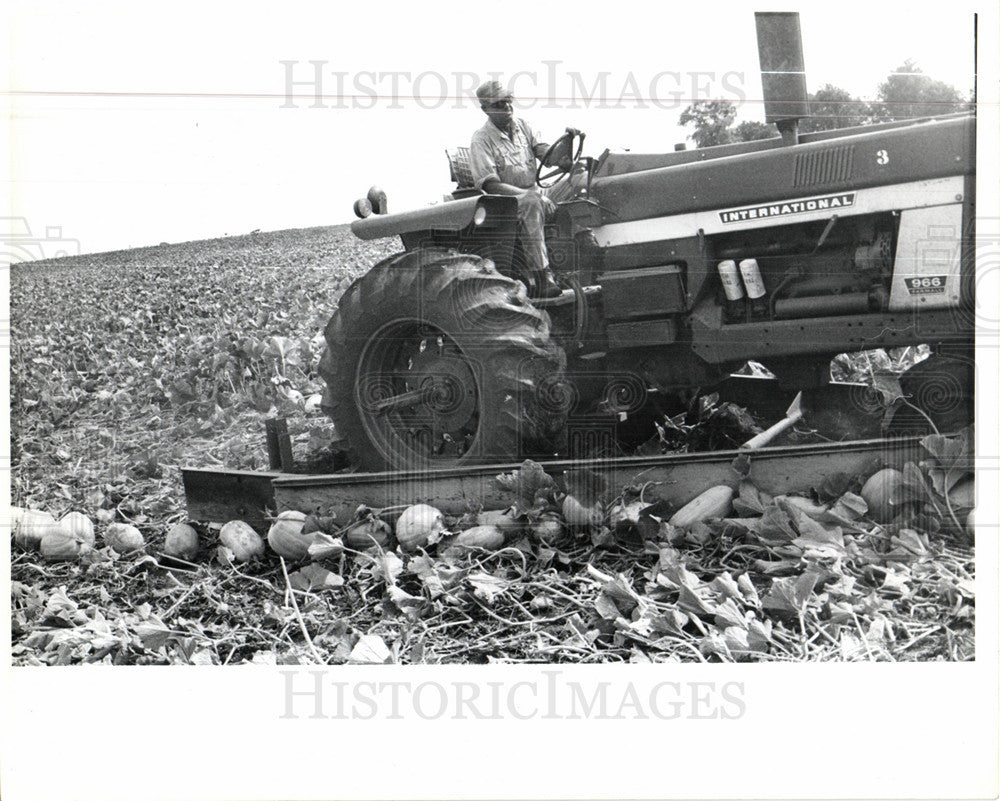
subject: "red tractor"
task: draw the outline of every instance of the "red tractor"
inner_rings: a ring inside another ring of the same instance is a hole
[[[546,235],[551,265],[564,290],[556,299],[531,300],[521,279],[515,200],[464,187],[461,157],[452,166],[460,185],[446,204],[386,215],[382,198],[372,196],[376,213],[352,224],[361,239],[400,236],[404,251],[376,265],[347,290],[324,332],[328,348],[319,368],[328,385],[324,405],[362,468],[380,470],[516,460],[526,455],[585,453],[582,443],[614,437],[626,419],[650,419],[678,389],[714,386],[751,359],[765,364],[784,387],[812,388],[830,381],[830,359],[839,353],[929,343],[936,354],[904,375],[903,386],[938,424],[950,428],[971,419],[974,313],[975,119],[971,113],[799,135],[798,119],[808,114],[796,14],[758,14],[757,21],[768,121],[778,123],[780,138],[653,155],[603,153],[596,158],[582,156],[582,139],[568,134],[552,145],[575,152],[576,193],[561,205]],[[790,56],[800,64],[793,72],[776,72],[778,61]]]

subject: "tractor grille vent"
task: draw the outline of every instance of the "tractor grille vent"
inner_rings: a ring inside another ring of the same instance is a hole
[[[803,187],[850,179],[852,173],[854,145],[844,145],[842,146],[798,154],[795,159],[794,170],[794,187]]]

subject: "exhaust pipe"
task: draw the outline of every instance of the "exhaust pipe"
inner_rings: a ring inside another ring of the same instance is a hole
[[[795,12],[756,12],[755,17],[766,122],[776,124],[786,146],[798,143],[798,120],[809,116],[809,105],[806,85],[799,15]]]

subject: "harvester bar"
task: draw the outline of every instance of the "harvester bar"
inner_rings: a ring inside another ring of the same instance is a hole
[[[184,470],[189,516],[195,520],[220,522],[240,518],[259,528],[264,525],[265,511],[291,509],[337,516],[337,520],[349,520],[360,504],[377,508],[426,502],[451,515],[477,509],[502,509],[512,504],[514,497],[497,483],[496,475],[517,470],[518,463],[392,473],[350,473],[319,476],[215,470]],[[766,447],[750,452],[735,450],[636,457],[550,461],[542,463],[546,471],[559,483],[566,471],[588,470],[601,475],[609,488],[644,487],[643,498],[651,503],[662,499],[676,505],[684,504],[708,487],[720,484],[737,485],[742,476],[738,468],[749,468],[749,478],[760,488],[772,494],[807,491],[834,474],[866,475],[884,466],[900,467],[907,462],[922,459],[920,436],[835,443]]]
[[[181,468],[189,519],[196,521],[224,523],[233,520],[242,520],[259,530],[267,530],[266,512],[277,508],[272,481],[283,474],[277,471],[258,471],[230,470],[215,468]]]

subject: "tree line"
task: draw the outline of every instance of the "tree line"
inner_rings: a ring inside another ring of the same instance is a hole
[[[880,84],[875,101],[866,101],[853,97],[844,89],[828,84],[808,95],[811,116],[800,120],[798,130],[802,133],[947,114],[969,110],[974,107],[974,100],[966,100],[955,87],[925,75],[913,60],[908,59]],[[737,106],[728,100],[708,100],[689,105],[680,115],[680,125],[693,128],[689,137],[699,147],[772,138],[779,135],[775,125],[747,119],[736,124]]]

